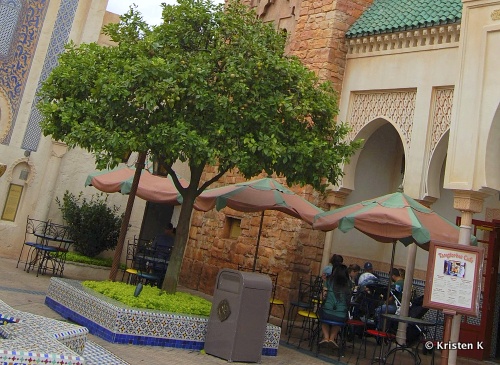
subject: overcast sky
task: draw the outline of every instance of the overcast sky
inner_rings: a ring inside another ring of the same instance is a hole
[[[137,10],[142,14],[144,19],[148,24],[153,25],[158,25],[161,21],[161,3],[174,4],[178,2],[175,0],[108,0],[107,10],[120,15],[128,11],[130,5],[135,3],[137,6]],[[215,0],[216,3],[222,2],[222,0]]]

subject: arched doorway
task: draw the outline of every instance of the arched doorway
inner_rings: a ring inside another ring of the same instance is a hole
[[[343,182],[343,186],[348,184],[352,192],[346,199],[345,205],[356,203],[360,201],[394,192],[400,187],[403,181],[405,168],[405,151],[400,135],[395,127],[387,120],[379,118],[367,124],[360,132],[356,138],[363,138],[365,142],[362,148],[357,154],[346,169],[346,178]],[[376,242],[367,236],[356,230],[344,233],[334,229],[332,251],[349,257],[373,261],[388,261],[391,256],[391,245]],[[400,260],[402,263],[405,256],[402,251]],[[385,271],[385,267],[376,269]]]

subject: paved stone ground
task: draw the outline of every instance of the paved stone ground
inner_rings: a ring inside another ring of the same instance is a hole
[[[23,271],[23,266],[16,268],[16,260],[0,258],[0,299],[16,309],[56,319],[63,319],[44,304],[45,295],[50,279],[49,275],[36,277],[36,273]],[[208,355],[202,352],[160,347],[113,344],[89,334],[89,340],[101,346],[132,365],[149,364],[170,364],[175,365],[198,364],[228,364],[227,360]],[[352,351],[352,347],[347,349],[345,356],[341,358],[341,362],[337,361],[337,352],[332,349],[323,349],[318,357],[306,349],[296,349],[296,340],[292,339],[289,345],[286,344],[286,338],[283,334],[281,344],[276,357],[262,356],[261,364],[268,365],[312,365],[329,363],[338,364],[356,364],[357,351]],[[474,365],[480,362],[459,358],[458,365]],[[422,355],[422,365],[430,364],[431,356]],[[374,345],[370,341],[367,351],[367,356],[371,357]],[[365,365],[370,363],[369,359],[361,358],[358,364]],[[408,359],[403,359],[396,363],[408,364]],[[64,277],[79,279],[69,273]],[[439,356],[435,356],[436,365],[440,362]]]

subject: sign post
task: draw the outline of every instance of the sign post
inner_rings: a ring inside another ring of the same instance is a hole
[[[450,340],[452,319],[455,314],[464,314],[477,317],[479,313],[479,298],[481,291],[482,265],[484,258],[484,249],[479,247],[437,242],[431,242],[429,252],[429,262],[424,293],[424,307],[443,310],[444,316],[443,350],[441,354],[441,365],[447,365],[450,347]]]

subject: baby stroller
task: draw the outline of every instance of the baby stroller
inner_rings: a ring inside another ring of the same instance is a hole
[[[414,299],[411,303],[408,313],[408,317],[422,319],[429,309],[423,307],[423,295]],[[406,341],[408,346],[412,345],[419,341],[423,332],[422,328],[415,324],[408,324],[406,334]],[[390,332],[395,333],[397,332],[398,322],[394,321],[388,321],[388,327]],[[398,307],[400,307],[401,304],[395,296],[395,300]]]

